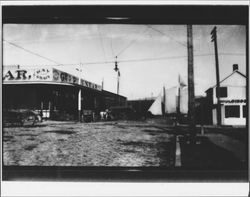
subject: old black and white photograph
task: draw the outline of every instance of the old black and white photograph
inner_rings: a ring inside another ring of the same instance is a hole
[[[162,169],[174,172],[179,170],[212,172],[216,174],[222,171],[233,172],[248,172],[248,93],[247,89],[248,73],[248,26],[241,22],[223,23],[221,21],[188,23],[176,21],[170,22],[147,20],[144,13],[145,20],[134,22],[123,15],[107,15],[104,21],[92,20],[85,22],[68,20],[67,15],[58,22],[56,16],[44,22],[42,16],[30,23],[24,15],[22,22],[9,17],[2,27],[2,138],[2,161],[4,167],[25,168],[75,167],[97,169],[128,169],[133,170]],[[246,180],[247,173],[238,179]],[[8,180],[9,171],[4,177]],[[52,17],[51,10],[48,15]]]

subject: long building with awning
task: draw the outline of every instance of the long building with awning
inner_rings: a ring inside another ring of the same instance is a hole
[[[73,120],[85,114],[97,114],[113,106],[125,106],[127,101],[126,97],[103,90],[101,85],[91,82],[55,68],[50,67],[38,68],[24,68],[20,69],[6,66],[7,67],[3,67],[3,91],[2,95],[3,99],[3,110],[22,109],[30,109],[39,112],[44,118],[49,119]]]

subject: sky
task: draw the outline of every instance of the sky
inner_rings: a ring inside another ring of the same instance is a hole
[[[141,99],[148,97],[156,96],[162,91],[163,87],[170,88],[178,84],[178,74],[187,84],[187,29],[186,25],[146,25],[104,24],[97,25],[93,24],[89,25],[63,24],[4,24],[3,29],[3,66],[18,65],[22,68],[48,67],[52,66],[59,69],[81,77],[87,80],[101,85],[104,80],[104,89],[116,93],[117,83],[117,72],[114,71],[116,56],[120,73],[120,94],[126,96],[129,100],[134,99]],[[214,45],[211,41],[211,37],[210,33],[215,25],[193,25],[194,72],[195,92],[196,96],[205,95],[205,91],[210,87],[216,84]],[[235,25],[217,25],[217,30],[220,78],[221,80],[232,73],[232,64],[239,64],[239,71],[246,75],[246,33],[245,26]],[[82,71],[77,71],[76,67]]]

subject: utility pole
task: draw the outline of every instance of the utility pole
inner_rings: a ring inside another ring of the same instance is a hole
[[[120,71],[118,69],[117,74],[117,95],[119,95],[119,90],[120,76]]]
[[[192,25],[188,24],[187,27],[187,39],[188,57],[188,113],[189,127],[190,137],[192,142],[194,142],[196,134],[195,121],[195,104],[194,85],[194,81],[193,62],[193,40],[192,29]]]
[[[119,71],[117,59],[117,55],[116,57],[115,66],[114,70],[116,71],[114,72],[118,72],[117,75],[117,96],[119,93],[119,73],[120,75]]]
[[[81,88],[79,88],[78,93],[78,121],[81,122],[81,111],[82,107],[81,102]]]
[[[102,78],[102,91],[104,88],[104,78]]]
[[[82,73],[80,72],[82,72],[81,67],[81,62],[78,70],[78,68],[76,69],[79,73],[78,72],[79,82],[78,99],[78,120],[79,122],[83,121],[81,119],[82,112],[81,114],[82,110],[82,92],[80,84],[81,86],[81,77]]]
[[[115,70],[116,73],[117,71],[117,92],[118,106],[119,104],[119,100],[120,102],[119,95],[119,90],[120,76],[120,72],[118,67],[117,56],[116,57],[115,66],[114,70]]]
[[[217,125],[221,125],[221,110],[220,93],[220,84],[219,67],[218,53],[217,42],[217,33],[216,29],[217,31],[216,25],[211,32],[211,42],[214,42],[215,58],[216,74],[216,83],[217,81],[216,89],[217,105]]]

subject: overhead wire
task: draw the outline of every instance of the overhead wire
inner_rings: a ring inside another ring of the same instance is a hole
[[[105,60],[106,62],[106,55],[104,46],[101,32],[100,31],[99,25],[98,27],[97,27],[100,39],[101,43],[102,50],[104,55]]]
[[[187,55],[184,55],[180,56],[169,56],[154,58],[147,58],[135,59],[119,60],[119,63],[139,62],[154,61],[162,60],[175,59],[180,59],[187,58]],[[108,64],[115,63],[115,61],[111,60],[112,61],[108,61],[90,62],[84,62],[81,64],[88,65],[93,65]],[[218,55],[228,56],[226,55],[243,56],[246,54],[242,53],[221,53]],[[79,63],[69,63],[69,64],[51,65],[45,65],[48,66],[70,66],[79,65]],[[208,54],[197,54],[193,56],[196,57],[211,56],[215,54],[210,53],[206,53]],[[39,66],[41,65],[37,65],[35,66]]]
[[[111,40],[110,45],[113,58],[114,56],[115,58],[113,47],[113,43],[112,34],[110,38],[111,38]]]
[[[4,39],[2,40],[9,44],[39,57],[47,60],[56,64],[58,65],[52,65],[55,66],[62,66],[79,65],[79,63],[67,64],[63,64],[46,57],[30,50],[26,49],[23,47],[7,40]],[[186,56],[172,56],[153,58],[148,58],[136,59],[120,60],[116,62],[122,63],[131,62],[156,61],[157,60],[176,59],[185,58],[188,56],[184,55]],[[105,57],[105,61],[93,62],[89,62],[81,63],[85,65],[106,64],[115,63],[116,61],[107,61],[106,59],[105,52],[103,44],[103,42],[101,42],[102,44],[103,52]],[[133,40],[124,48],[119,52],[120,55],[122,51],[123,52],[136,41],[139,37],[137,37],[137,38]],[[246,55],[243,53],[221,53],[218,55],[239,55],[237,56]],[[196,54],[195,57],[204,56],[208,56],[213,55],[215,54]],[[111,48],[113,54],[112,38],[111,39]],[[144,34],[147,29],[149,28],[147,28],[143,31]],[[148,27],[152,28],[149,24]],[[52,66],[51,64],[50,66]],[[100,31],[99,32],[100,34]],[[101,36],[100,37],[101,39]]]
[[[8,41],[4,39],[3,40],[3,41],[9,44],[25,51],[29,53],[39,57],[47,60],[51,62],[56,63],[56,64],[60,65],[62,64],[51,59],[37,53],[30,50],[26,49],[23,47],[12,42]]]
[[[167,34],[164,32],[163,32],[156,28],[151,26],[152,25],[147,25],[148,27],[157,32],[160,33],[160,34],[168,37],[179,44],[185,47],[187,47],[187,44],[185,44],[175,39],[171,36]]]
[[[120,51],[116,56],[119,56],[120,55],[126,50],[139,39],[140,35],[145,33],[148,29],[148,26],[145,30],[134,39],[125,47],[121,50]]]

